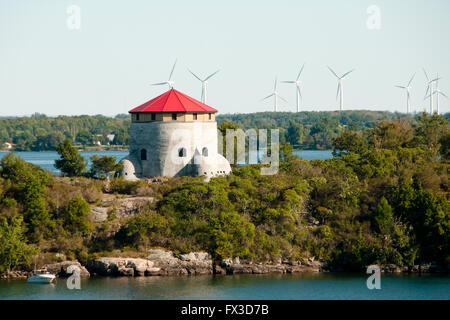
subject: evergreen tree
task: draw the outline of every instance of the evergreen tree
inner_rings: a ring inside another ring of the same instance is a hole
[[[61,170],[62,173],[70,177],[75,176],[79,176],[83,174],[87,165],[86,160],[79,154],[77,149],[73,147],[72,142],[67,138],[62,144],[58,145],[56,149],[61,158],[62,159],[55,160],[55,167]]]
[[[123,167],[122,163],[116,163],[116,158],[113,156],[106,156],[98,157],[97,155],[93,155],[91,158],[92,165],[91,163],[90,175],[97,178],[102,179],[106,177],[111,173],[120,171]]]

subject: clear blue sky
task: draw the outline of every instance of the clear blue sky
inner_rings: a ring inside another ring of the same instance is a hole
[[[345,80],[345,109],[405,111],[405,94],[393,85],[405,85],[413,73],[417,72],[412,91],[412,111],[420,111],[429,104],[423,100],[426,89],[422,66],[433,76],[438,72],[443,78],[439,87],[450,96],[450,0],[370,0],[366,0],[226,1],[70,0],[0,0],[0,115],[25,115],[38,112],[50,115],[95,114],[113,115],[123,113],[165,91],[167,87],[151,87],[152,83],[166,80],[174,60],[178,57],[178,64],[174,74],[175,88],[200,100],[201,84],[187,71],[188,67],[202,76],[222,69],[209,83],[207,102],[221,113],[243,113],[272,110],[274,102],[260,100],[272,92],[275,75],[281,80],[294,78],[304,61],[303,86],[304,110],[337,110],[336,80],[325,67],[329,65],[341,74],[351,69],[357,70]],[[279,92],[289,103],[280,102],[279,111],[295,111],[295,87],[279,83]],[[67,15],[66,10],[72,3],[81,7],[81,30],[69,30],[66,25]],[[368,17],[366,10],[372,4],[381,9],[381,30],[369,30],[366,25]],[[450,100],[441,99],[441,112],[450,112]]]

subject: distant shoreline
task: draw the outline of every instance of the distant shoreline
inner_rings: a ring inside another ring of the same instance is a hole
[[[91,148],[85,149],[86,148],[81,148],[77,150],[80,152],[91,152],[89,151],[95,152],[118,151],[129,151],[129,149],[120,148],[116,149],[95,148]],[[8,149],[0,149],[0,152],[50,152],[56,152],[56,150],[49,150],[29,151],[10,150]],[[333,151],[330,149],[293,149],[294,152],[301,151]]]

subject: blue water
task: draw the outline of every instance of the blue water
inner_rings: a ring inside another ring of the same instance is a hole
[[[55,160],[60,158],[57,152],[16,152],[17,156],[21,157],[26,161],[40,166],[44,169],[46,169],[55,173],[59,173],[60,171],[54,167]],[[117,161],[128,155],[128,151],[81,151],[80,154],[88,160],[88,165],[91,165],[90,159],[93,155],[104,156],[104,155],[117,157],[116,158]],[[0,159],[4,157],[9,152],[0,152]]]
[[[56,152],[17,152],[16,154],[21,157],[26,161],[40,166],[44,169],[50,170],[57,174],[59,171],[54,166],[54,161],[60,157]],[[298,150],[293,152],[296,155],[306,160],[313,160],[318,159],[325,160],[332,157],[332,151],[328,150]],[[79,153],[85,157],[90,165],[90,157],[94,155],[103,156],[103,155],[112,156],[116,157],[117,161],[128,155],[128,151],[83,151]],[[8,153],[9,152],[0,152],[0,159]]]
[[[321,160],[325,160],[333,157],[332,152],[331,150],[296,150],[292,152],[294,153],[293,154],[305,160],[316,160],[320,159]]]
[[[326,299],[331,300],[354,299],[372,300],[377,299],[397,300],[401,299],[450,300],[450,276],[440,275],[386,275],[382,274],[380,290],[369,290],[366,285],[367,275],[363,274],[310,273],[274,275],[256,275],[173,277],[101,278],[101,277],[82,280],[80,290],[67,290],[66,279],[57,279],[54,285],[30,284],[23,280],[0,280],[0,299],[254,299],[319,300]]]

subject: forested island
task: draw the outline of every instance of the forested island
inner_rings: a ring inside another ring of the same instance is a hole
[[[129,142],[128,129],[130,125],[130,117],[126,114],[121,114],[114,117],[108,117],[100,115],[92,116],[66,116],[50,117],[37,113],[29,117],[10,117],[0,118],[0,150],[7,142],[13,151],[53,151],[66,139],[70,139],[75,146],[82,149],[96,148],[109,149],[127,149]],[[374,127],[375,124],[383,120],[407,119],[413,122],[417,119],[417,115],[408,116],[404,114],[378,111],[356,110],[358,111],[328,112],[302,112],[298,113],[286,112],[265,112],[245,114],[225,114],[216,116],[219,124],[230,122],[243,129],[280,128],[280,143],[289,143],[296,149],[323,150],[331,150],[333,140],[344,128],[351,128],[356,131],[361,132]],[[450,113],[446,113],[443,118],[450,119]]]
[[[273,265],[287,264],[300,265],[320,260],[322,270],[341,271],[362,271],[369,264],[389,265],[409,271],[415,271],[418,265],[432,264],[436,270],[447,273],[450,262],[450,216],[449,197],[450,133],[448,121],[442,116],[423,114],[411,119],[396,117],[369,125],[348,123],[337,131],[330,144],[336,157],[326,160],[305,161],[292,155],[292,146],[286,141],[282,148],[280,171],[274,175],[260,175],[260,165],[237,166],[229,176],[213,178],[207,183],[200,177],[159,178],[130,182],[117,178],[106,179],[112,172],[120,169],[108,157],[96,158],[92,169],[87,173],[85,160],[79,155],[70,138],[55,146],[62,157],[57,164],[65,176],[57,176],[25,161],[12,152],[0,161],[0,274],[7,274],[13,270],[31,270],[36,255],[40,265],[74,259],[88,267],[100,257],[119,257],[142,258],[148,256],[148,249],[163,248],[177,255],[200,251],[208,253],[217,267],[229,259],[239,258],[239,263]],[[262,121],[263,117],[248,115],[240,119],[223,116],[224,121],[232,121],[244,128]],[[271,126],[292,125],[293,115],[285,119],[283,114],[272,114],[267,120]],[[16,119],[28,124],[33,131],[40,127],[36,124],[63,120],[33,117]],[[104,118],[105,127],[117,122],[125,126],[127,118]],[[130,200],[140,204],[130,209]]]

